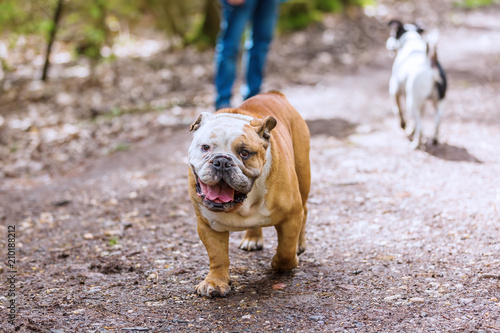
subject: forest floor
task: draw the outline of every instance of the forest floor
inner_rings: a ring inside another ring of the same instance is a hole
[[[391,110],[387,88],[393,59],[384,48],[388,31],[376,16],[355,22],[330,16],[322,25],[276,39],[271,54],[266,89],[281,89],[311,128],[312,183],[307,230],[308,248],[300,257],[299,267],[289,274],[276,274],[269,267],[277,244],[274,229],[266,228],[264,250],[248,253],[237,249],[242,233],[231,233],[230,250],[232,288],[228,298],[214,299],[198,297],[193,291],[208,272],[208,257],[196,231],[195,217],[187,192],[187,150],[190,140],[188,126],[199,112],[212,110],[211,52],[170,51],[150,59],[120,60],[116,70],[102,68],[97,88],[79,77],[56,80],[44,86],[21,80],[12,82],[0,98],[0,217],[5,227],[0,229],[1,258],[7,258],[7,226],[16,227],[16,274],[3,259],[0,268],[4,280],[15,275],[16,315],[14,327],[7,322],[8,284],[0,285],[0,332],[48,332],[500,332],[500,40],[499,7],[470,11],[447,7],[440,28],[439,55],[450,82],[440,144],[412,151]],[[389,8],[389,14],[409,17],[432,12],[427,8],[408,8],[409,1]],[[432,113],[429,106],[424,134],[431,135]]]

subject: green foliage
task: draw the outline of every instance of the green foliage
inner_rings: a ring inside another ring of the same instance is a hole
[[[326,12],[339,12],[343,9],[343,5],[341,1],[335,0],[316,0],[316,8],[321,11]]]
[[[44,34],[48,32],[51,26],[51,12],[46,10],[55,6],[56,0],[42,0],[38,1],[24,0],[2,0],[0,3],[0,32],[8,32],[18,34]]]
[[[280,17],[278,24],[278,29],[281,31],[289,31],[298,30],[302,29],[312,23],[321,20],[321,15],[314,2],[310,0],[295,0],[283,4],[281,8]]]
[[[500,0],[457,0],[456,2],[455,0],[455,5],[459,7],[470,8],[476,8],[491,5],[496,3],[500,3]]]
[[[211,47],[215,42],[220,23],[219,0],[65,0],[63,3],[62,16],[57,27],[56,40],[61,41],[74,46],[75,54],[97,59],[101,58],[100,50],[105,46],[112,46],[114,39],[124,27],[131,28],[135,26],[150,28],[156,27],[168,34],[181,37],[183,44],[193,43]],[[55,28],[53,20],[58,0],[0,0],[0,34],[8,40],[12,35],[37,35],[47,39]],[[291,0],[281,5],[281,13],[278,27],[280,31],[287,31],[301,29],[312,23],[320,21],[324,12],[339,12],[352,5],[357,6],[372,2],[375,0]],[[498,0],[455,0],[468,5],[472,4],[497,1]]]
[[[369,4],[373,4],[375,0],[292,0],[282,4],[281,7],[280,17],[278,25],[278,29],[281,31],[288,31],[299,30],[304,28],[312,23],[320,21],[322,18],[322,14],[326,12],[340,12],[346,9],[350,6],[364,6]]]
[[[116,152],[121,151],[128,151],[130,149],[130,145],[126,143],[121,143],[117,144],[114,148],[115,153]]]
[[[17,152],[19,148],[19,144],[16,142],[14,142],[10,147],[9,149],[11,153],[13,153]]]

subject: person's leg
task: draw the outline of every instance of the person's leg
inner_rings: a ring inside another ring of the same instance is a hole
[[[247,0],[243,5],[237,6],[229,5],[226,0],[221,0],[222,6],[222,17],[220,30],[216,47],[215,60],[215,64],[216,68],[215,73],[216,99],[216,109],[229,106],[232,93],[232,88],[236,75],[237,60],[242,33],[253,12],[255,0]]]
[[[280,0],[258,0],[252,19],[252,35],[250,40],[245,44],[248,51],[246,67],[246,85],[242,86],[241,91],[244,99],[249,98],[259,93],[263,78],[264,71],[267,53],[274,34],[275,25],[277,20]]]

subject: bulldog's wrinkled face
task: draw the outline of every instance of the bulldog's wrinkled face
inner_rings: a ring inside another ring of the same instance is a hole
[[[238,208],[246,198],[247,194],[251,191],[255,180],[259,177],[266,162],[266,151],[269,146],[270,132],[276,125],[276,121],[272,116],[264,119],[256,119],[249,116],[232,113],[223,113],[213,114],[203,112],[191,126],[191,131],[194,131],[193,139],[188,152],[188,159],[191,170],[195,176],[196,182],[196,191],[204,206],[213,211],[222,212],[229,212]]]

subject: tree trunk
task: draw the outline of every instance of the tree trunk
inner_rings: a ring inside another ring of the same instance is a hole
[[[220,26],[220,13],[218,0],[205,0],[205,10],[204,8],[205,15],[204,22],[199,35],[196,39],[201,39],[205,40],[211,45],[215,45]]]
[[[53,44],[55,40],[56,35],[62,12],[63,4],[63,0],[58,0],[57,6],[54,14],[53,23],[49,33],[49,38],[46,51],[46,55],[41,80],[46,82],[49,67],[50,65],[50,57],[52,49]]]

